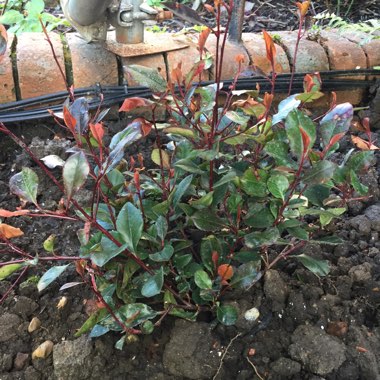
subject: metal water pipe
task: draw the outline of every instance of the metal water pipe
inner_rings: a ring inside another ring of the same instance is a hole
[[[233,3],[233,8],[232,13],[231,20],[228,32],[228,39],[233,42],[237,43],[241,43],[243,25],[244,21],[245,5],[245,0],[234,0]]]

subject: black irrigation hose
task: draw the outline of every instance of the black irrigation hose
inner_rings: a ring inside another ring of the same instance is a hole
[[[0,122],[7,123],[45,118],[50,116],[48,109],[56,113],[62,111],[62,103],[67,99],[68,95],[66,91],[56,93],[4,104],[0,105]],[[89,109],[96,109],[100,105],[107,107],[117,104],[130,97],[141,97],[148,98],[152,96],[152,92],[148,88],[141,86],[132,87],[122,86],[109,86],[103,87],[97,85],[92,87],[76,89],[74,93],[76,97],[88,97]],[[356,70],[320,72],[322,80],[322,91],[333,91],[354,89],[361,88],[367,88],[375,83],[375,79],[339,79],[341,78],[357,76],[368,76],[375,77],[380,76],[380,71],[372,69],[360,69]],[[271,91],[271,85],[267,78],[261,77],[243,77],[238,80],[235,90],[246,90],[255,89],[258,83],[261,91]],[[275,90],[278,92],[287,92],[289,85],[290,73],[277,75]],[[303,91],[303,79],[306,73],[295,73],[292,91],[294,93]],[[229,87],[232,83],[232,80],[223,81],[223,91],[229,91]],[[212,80],[199,83],[202,87],[208,85],[215,83]],[[26,108],[40,106],[42,107],[29,109]],[[104,98],[101,104],[100,95]]]

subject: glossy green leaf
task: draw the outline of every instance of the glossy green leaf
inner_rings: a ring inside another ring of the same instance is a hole
[[[94,313],[90,315],[90,316],[84,323],[80,328],[74,335],[75,337],[79,337],[85,333],[89,331],[108,314],[108,310],[105,308],[101,308],[103,309],[99,309]]]
[[[364,196],[365,195],[368,193],[368,187],[360,183],[359,177],[357,175],[355,171],[351,170],[350,171],[351,183],[356,192],[360,193],[359,194]]]
[[[336,165],[330,161],[324,160],[320,161],[313,165],[313,167],[306,171],[302,181],[308,185],[312,185],[325,183],[332,178]]]
[[[217,317],[218,321],[227,326],[230,326],[235,324],[238,318],[238,312],[236,308],[231,305],[223,305],[218,307],[217,308]]]
[[[245,223],[249,226],[256,228],[266,228],[272,226],[275,219],[271,211],[268,207],[263,207],[263,208],[256,212],[250,213],[252,212],[250,212],[248,217],[245,219]]]
[[[181,159],[177,161],[176,161],[174,165],[175,167],[183,170],[186,172],[197,174],[202,174],[205,172],[199,168],[199,166],[189,159]]]
[[[219,240],[214,235],[210,235],[205,238],[203,238],[201,242],[200,253],[202,261],[204,265],[209,271],[213,271],[215,268],[212,260],[212,256],[215,251],[218,255],[220,258],[222,255],[222,247]]]
[[[21,172],[14,175],[10,178],[9,184],[10,192],[16,195],[23,201],[34,203],[36,206],[37,204],[38,177],[33,170],[26,167],[23,167]]]
[[[22,264],[16,263],[14,264],[10,264],[0,267],[0,281],[3,280],[15,272],[22,267]]]
[[[127,202],[120,211],[118,215],[116,223],[117,227],[117,230],[121,235],[124,241],[132,252],[136,252],[137,245],[141,238],[144,224],[142,215],[140,210],[131,203]]]
[[[351,170],[356,171],[354,172],[358,173],[365,169],[374,164],[375,160],[374,153],[374,151],[362,151],[354,154],[350,157],[347,163],[347,167]]]
[[[149,306],[145,304],[141,303],[131,303],[133,304],[124,305],[120,307],[116,314],[123,320],[127,327],[134,327],[148,320],[155,318],[159,314]]]
[[[178,203],[184,195],[188,189],[191,184],[193,177],[193,175],[189,175],[183,179],[175,188],[175,192],[173,196],[173,206],[176,207]]]
[[[166,80],[161,76],[157,69],[139,65],[127,65],[127,71],[132,77],[135,81],[141,85],[150,88],[154,92],[163,92],[166,90],[167,84]]]
[[[327,276],[330,270],[328,261],[324,260],[321,260],[313,258],[304,254],[300,254],[302,255],[293,256],[298,260],[308,269],[315,274],[319,276]]]
[[[218,217],[215,213],[210,210],[206,209],[205,209],[195,212],[190,218],[198,229],[205,231],[215,231],[219,229],[223,228],[224,225],[223,220]]]
[[[289,142],[292,153],[296,155],[299,160],[302,156],[304,151],[303,141],[301,132],[301,128],[305,131],[308,136],[310,140],[310,147],[312,147],[316,139],[316,128],[314,122],[306,115],[300,110],[297,109],[290,112],[287,117],[285,123],[285,127]]]
[[[162,262],[169,261],[174,253],[174,248],[170,245],[165,245],[165,247],[159,252],[152,254],[149,255],[149,258],[153,261],[158,262]]]
[[[211,289],[212,287],[212,281],[209,276],[208,273],[203,270],[197,270],[194,275],[194,280],[197,286],[201,289]]]
[[[165,217],[160,215],[157,219],[155,223],[157,234],[157,235],[161,240],[162,241],[164,240],[166,235],[168,231],[168,225],[167,221]]]
[[[141,292],[142,296],[147,297],[152,297],[159,294],[161,291],[164,281],[164,274],[162,266],[153,276],[150,276],[143,286]]]
[[[240,289],[247,290],[262,277],[262,273],[260,271],[261,260],[260,259],[256,261],[251,261],[243,264],[238,267],[235,271],[230,283],[231,287]]]
[[[276,243],[280,236],[278,228],[274,227],[273,228],[269,228],[261,232],[262,231],[255,231],[245,236],[245,243],[248,248],[256,248],[264,245],[268,246],[273,244]]]
[[[148,335],[152,333],[154,329],[154,325],[151,321],[147,320],[148,321],[143,322],[140,327],[141,330],[144,335]]]
[[[286,176],[282,175],[274,175],[269,178],[267,182],[267,186],[271,194],[275,197],[284,200],[285,198],[286,191],[288,190],[289,186],[289,182]]]
[[[257,178],[255,174],[251,168],[247,170],[246,170],[243,176],[240,181],[241,181],[241,189],[249,195],[259,197],[265,197],[267,194],[266,178],[261,177]]]
[[[63,177],[64,185],[66,196],[70,199],[84,184],[88,176],[90,169],[90,167],[83,151],[80,151],[70,156],[66,161],[63,168]]]
[[[200,198],[196,200],[192,201],[190,201],[190,205],[193,207],[198,208],[198,209],[207,207],[211,205],[213,201],[213,191],[211,191]]]
[[[195,132],[191,129],[187,128],[175,127],[169,127],[164,129],[164,133],[176,135],[188,138],[196,138],[196,136]]]
[[[44,274],[40,279],[37,285],[38,291],[42,291],[43,290],[51,283],[63,273],[70,264],[65,265],[61,266],[56,266],[52,267],[46,272]]]

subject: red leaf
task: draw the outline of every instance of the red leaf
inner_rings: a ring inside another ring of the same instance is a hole
[[[152,124],[150,122],[143,118],[135,118],[132,123],[136,123],[135,122],[142,124],[140,125],[141,131],[144,137],[148,135],[150,132],[152,128]]]
[[[226,281],[232,278],[234,272],[232,266],[228,264],[223,264],[218,267],[218,275],[222,278],[222,282],[225,281]]]
[[[310,1],[303,1],[302,3],[298,2],[296,2],[296,6],[298,7],[298,11],[297,12],[300,18],[303,18],[306,14],[310,5]]]
[[[359,149],[364,150],[379,150],[380,148],[369,142],[361,138],[356,136],[352,136],[351,139],[352,141]]]
[[[0,225],[0,237],[2,236],[6,238],[6,239],[10,239],[10,238],[22,236],[24,234],[21,229],[2,223]]]
[[[137,97],[133,97],[125,99],[122,105],[119,110],[119,112],[125,111],[123,112],[128,112],[136,108],[141,107],[147,106],[151,104],[151,102],[146,99]]]
[[[301,137],[302,135],[303,147],[303,155],[305,156],[307,153],[309,149],[311,140],[310,139],[309,135],[306,132],[302,127],[300,127]]]
[[[212,261],[214,265],[215,270],[217,267],[219,256],[218,252],[217,251],[213,251],[212,254]]]
[[[268,112],[269,108],[270,109],[274,96],[273,94],[265,93],[264,97],[263,104]]]
[[[135,170],[134,175],[134,181],[136,189],[139,193],[140,190],[140,180],[139,171]]]
[[[101,123],[93,124],[90,123],[89,125],[91,133],[97,142],[100,146],[102,145],[102,141],[104,134],[104,129],[102,124]]]
[[[63,111],[63,115],[65,124],[74,136],[76,135],[75,129],[77,122],[75,118],[72,115],[69,110],[66,106],[64,106]]]
[[[199,51],[202,53],[204,49],[205,44],[209,35],[212,29],[206,28],[200,32],[198,42]]]
[[[179,62],[175,68],[171,71],[171,79],[178,84],[181,84],[183,80],[182,66],[182,62]]]
[[[26,210],[10,211],[4,209],[0,209],[0,217],[7,218],[7,217],[11,217],[25,215],[30,213],[30,210]]]
[[[204,6],[208,12],[211,12],[209,13],[215,14],[215,10],[214,9],[211,5],[207,4],[204,4]]]
[[[267,58],[270,62],[273,68],[275,62],[276,52],[276,48],[272,38],[264,29],[263,31],[263,35],[265,43],[266,48]]]

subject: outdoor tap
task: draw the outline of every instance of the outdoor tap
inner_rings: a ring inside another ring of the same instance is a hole
[[[145,22],[149,22],[150,25],[156,22],[156,19],[159,12],[154,8],[150,6],[142,0],[121,0],[118,11],[111,19],[111,23],[115,26],[116,32],[116,42],[124,44],[135,44],[144,42],[144,26]]]

